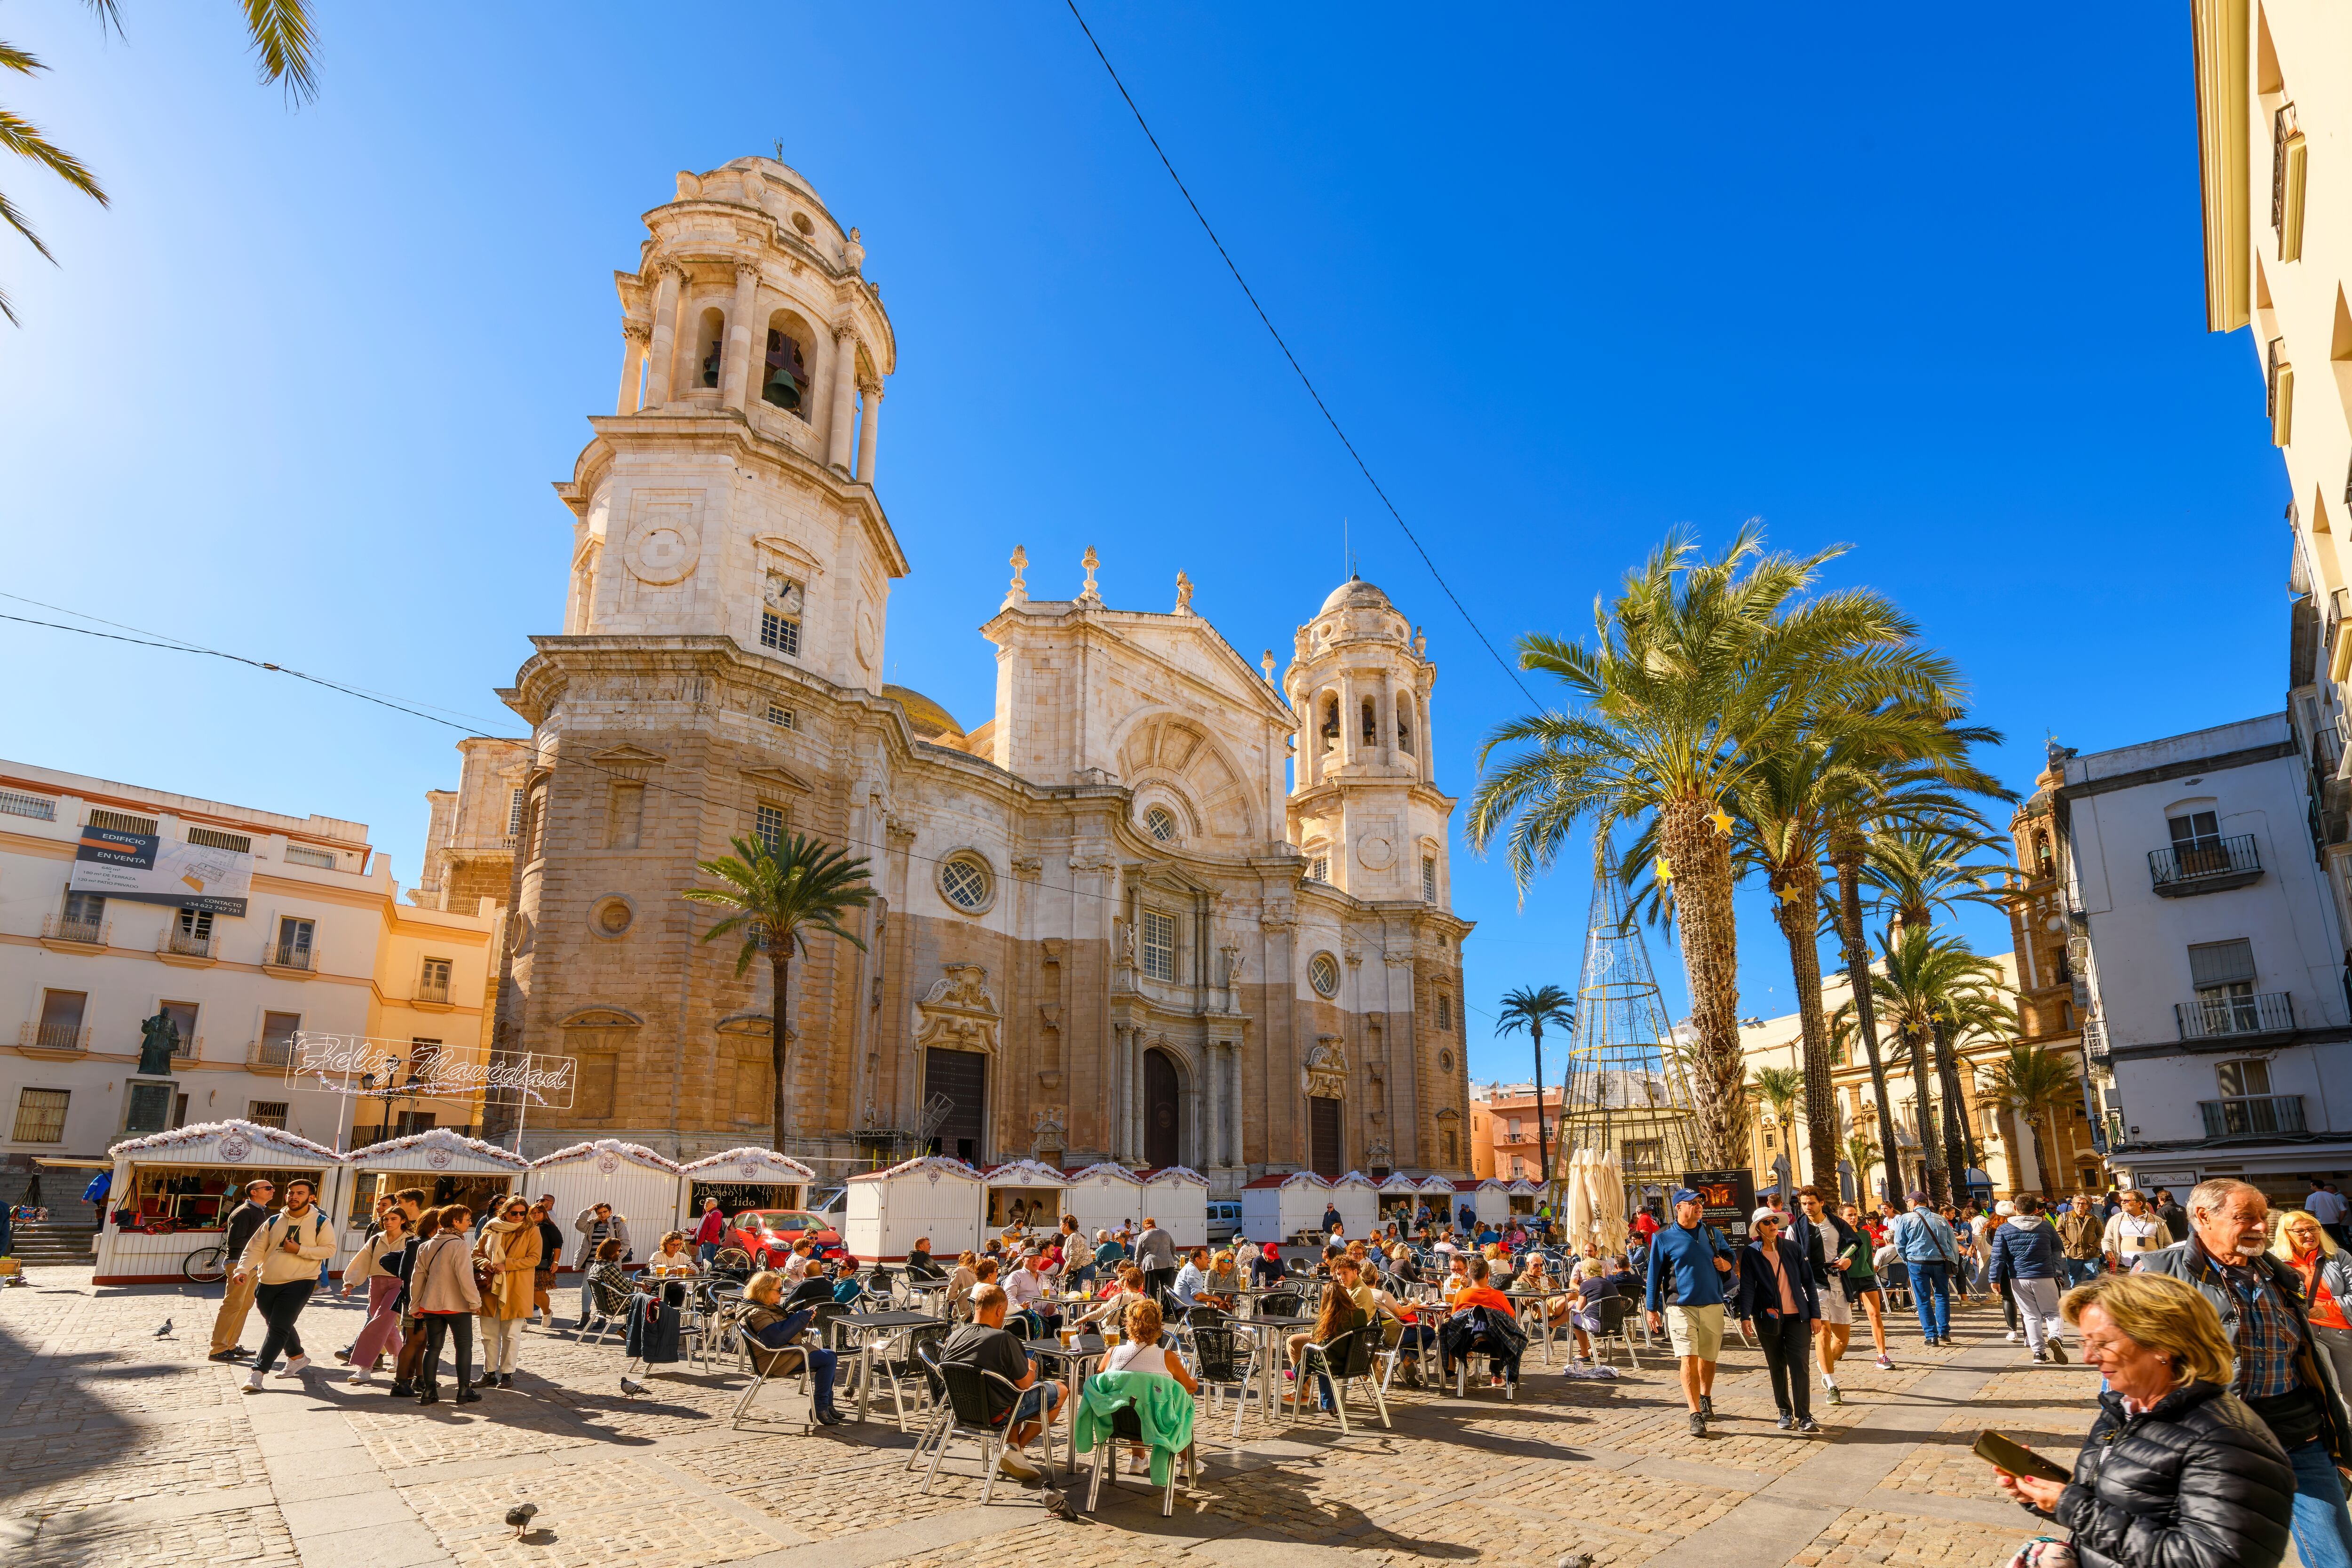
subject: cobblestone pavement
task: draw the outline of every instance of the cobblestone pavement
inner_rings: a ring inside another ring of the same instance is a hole
[[[1164,1520],[1147,1481],[1128,1478],[1086,1524],[1055,1521],[1036,1489],[1001,1482],[988,1506],[971,1448],[950,1453],[928,1496],[907,1468],[913,1439],[881,1408],[867,1423],[811,1433],[793,1386],[768,1387],[742,1432],[727,1422],[742,1379],[688,1367],[647,1377],[641,1397],[620,1391],[621,1350],[527,1328],[515,1387],[464,1407],[422,1408],[347,1383],[332,1353],[359,1326],[356,1309],[321,1297],[303,1316],[318,1373],[242,1396],[242,1372],[204,1360],[218,1288],[91,1289],[87,1269],[33,1268],[30,1287],[0,1290],[0,1559],[17,1568],[109,1563],[504,1568],[728,1564],[737,1568],[1218,1568],[1279,1562],[1286,1568],[1367,1568],[1418,1561],[1548,1568],[1583,1553],[1596,1564],[1637,1564],[1687,1550],[1718,1565],[1997,1564],[2036,1528],[1999,1496],[1969,1446],[1991,1426],[2067,1459],[2088,1425],[2097,1378],[2078,1365],[2036,1366],[1982,1306],[1959,1314],[1957,1350],[1924,1352],[1913,1332],[1895,1339],[1895,1371],[1876,1371],[1865,1343],[1840,1367],[1843,1405],[1814,1402],[1823,1437],[1780,1434],[1761,1357],[1733,1338],[1717,1385],[1713,1436],[1692,1438],[1664,1345],[1614,1382],[1569,1380],[1531,1354],[1520,1399],[1392,1388],[1390,1429],[1364,1408],[1344,1439],[1328,1418],[1272,1416],[1251,1402],[1234,1447],[1231,1410],[1203,1422],[1204,1478]],[[541,1510],[527,1539],[502,1525],[506,1509],[527,1499]]]

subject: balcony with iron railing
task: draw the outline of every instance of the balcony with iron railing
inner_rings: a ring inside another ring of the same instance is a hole
[[[294,972],[305,975],[316,973],[316,955],[314,948],[280,942],[265,949],[263,965],[267,969]]]
[[[166,925],[157,942],[156,952],[168,962],[175,958],[194,962],[200,961],[208,962],[217,959],[217,936],[211,931],[193,932],[173,922]]]
[[[417,1003],[428,1005],[449,1005],[451,1001],[451,989],[448,981],[419,981],[413,999]]]
[[[2291,996],[2285,992],[2204,997],[2189,1003],[2176,1005],[2176,1020],[2181,1040],[2229,1039],[2293,1031],[2295,1026]]]
[[[2199,1101],[2206,1139],[2299,1134],[2307,1131],[2302,1095],[2271,1095],[2241,1097]]]
[[[91,1031],[90,1027],[75,1025],[49,1024],[30,1021],[21,1024],[18,1043],[19,1048],[65,1052],[87,1052],[91,1047]]]
[[[2263,870],[2255,837],[2250,834],[2225,837],[2202,837],[2180,841],[2148,853],[2154,892],[2160,897],[2180,897],[2245,886],[2259,879]]]
[[[284,1068],[291,1063],[293,1042],[290,1037],[277,1038],[264,1037],[249,1042],[246,1064],[250,1068]]]
[[[74,947],[106,947],[110,942],[110,921],[72,918],[60,914],[50,914],[43,917],[41,940],[45,945],[62,944]]]
[[[2110,1060],[2110,1046],[2104,1018],[2090,1018],[2083,1021],[2081,1036],[2083,1047],[2086,1059],[2095,1064],[2105,1064]]]

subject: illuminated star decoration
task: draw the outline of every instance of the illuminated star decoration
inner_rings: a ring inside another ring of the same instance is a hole
[[[1654,862],[1654,870],[1657,880],[1664,883],[1671,883],[1674,874],[1669,860],[1664,854],[1660,854]]]
[[[1733,824],[1731,819],[1719,804],[1708,818],[1719,835],[1727,837],[1730,836]]]

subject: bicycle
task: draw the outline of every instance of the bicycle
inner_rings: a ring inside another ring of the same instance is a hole
[[[184,1278],[198,1284],[209,1284],[222,1281],[227,1271],[226,1248],[218,1243],[194,1250],[183,1259],[182,1268]]]

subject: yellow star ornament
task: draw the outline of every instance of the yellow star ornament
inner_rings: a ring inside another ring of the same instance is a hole
[[[1654,870],[1656,879],[1663,883],[1670,883],[1673,879],[1673,869],[1667,858],[1661,853],[1654,861]]]
[[[1709,819],[1719,835],[1726,837],[1730,836],[1733,825],[1732,820],[1719,805],[1710,816]]]

